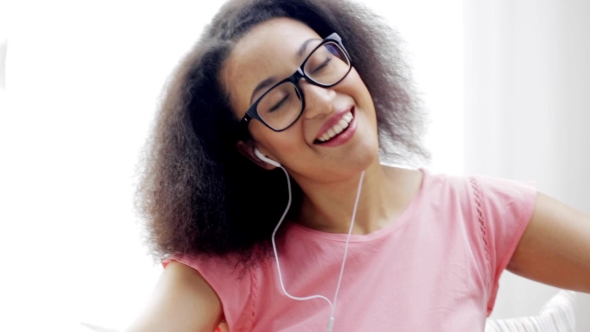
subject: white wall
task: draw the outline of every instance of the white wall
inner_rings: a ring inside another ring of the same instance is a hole
[[[87,2],[58,0],[54,1],[15,1],[11,3],[10,14],[3,13],[10,21],[7,62],[5,108],[0,109],[0,247],[5,256],[0,283],[1,331],[66,331],[82,321],[120,328],[139,310],[149,295],[161,269],[146,254],[139,235],[138,220],[133,207],[133,194],[136,181],[136,166],[153,117],[157,100],[167,75],[195,39],[218,5],[203,6],[201,1],[167,2],[133,2],[115,1]]]
[[[406,54],[406,60],[412,69],[418,92],[431,121],[426,138],[426,144],[432,153],[433,159],[430,167],[431,171],[453,174],[463,174],[464,167],[463,148],[464,134],[461,129],[464,124],[463,89],[463,5],[461,0],[405,0],[401,1],[363,0],[365,4],[388,20],[399,32],[404,42],[402,48]]]
[[[175,64],[196,39],[220,4],[193,0],[161,2],[117,1],[86,2],[61,0],[47,1],[14,1],[0,10],[1,22],[9,22],[6,82],[6,93],[0,93],[0,250],[5,256],[0,275],[0,305],[3,309],[0,329],[10,331],[76,331],[77,322],[87,322],[120,329],[134,316],[148,297],[161,269],[147,256],[139,236],[138,220],[133,208],[133,191],[136,184],[136,166],[151,123],[162,85]],[[451,173],[462,173],[462,65],[461,6],[459,1],[408,1],[387,3],[373,0],[367,2],[399,27],[411,55],[419,88],[434,120],[428,141],[435,155],[434,169]]]
[[[586,213],[590,213],[590,82],[590,2],[583,0],[504,0],[500,1],[465,1],[465,104],[466,124],[465,139],[466,173],[476,173],[522,180],[537,180],[540,190]],[[558,290],[506,273],[501,280],[499,297],[492,317],[499,318],[532,315]],[[579,294],[578,331],[590,331],[590,295]]]

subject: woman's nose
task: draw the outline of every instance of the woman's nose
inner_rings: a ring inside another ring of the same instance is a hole
[[[304,80],[301,80],[300,84],[305,102],[304,115],[305,118],[310,119],[324,114],[328,114],[332,112],[333,103],[337,93],[333,90],[334,89],[321,87],[310,83]]]

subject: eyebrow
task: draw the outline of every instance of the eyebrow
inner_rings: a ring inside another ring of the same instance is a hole
[[[255,95],[261,90],[269,86],[277,81],[277,77],[276,76],[272,76],[268,78],[267,78],[258,84],[254,90],[252,94],[250,104],[252,103]]]
[[[302,57],[305,52],[309,43],[315,40],[320,40],[317,38],[312,38],[307,40],[306,40],[301,46],[297,53],[298,57]]]
[[[255,95],[261,90],[271,85],[277,81],[277,77],[276,76],[272,76],[270,77],[265,79],[258,84],[253,91],[252,94],[250,104],[253,100]],[[302,57],[305,53],[310,42],[317,40],[322,40],[317,38],[312,38],[307,40],[302,44],[297,52],[297,57]]]

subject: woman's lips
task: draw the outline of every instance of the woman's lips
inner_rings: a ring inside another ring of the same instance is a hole
[[[318,132],[316,138],[314,139],[318,140],[327,133],[330,128],[334,127],[345,115],[351,112],[354,108],[354,106],[339,111],[333,116],[324,123]]]
[[[322,126],[318,132],[315,139],[316,141],[320,141],[320,138],[325,135],[328,131],[340,122],[346,114],[350,113],[354,109],[354,105],[350,107],[336,112],[336,114],[326,121]]]
[[[314,143],[323,147],[333,147],[341,145],[345,143],[353,137],[356,131],[357,123],[357,119],[355,109],[353,105],[350,110],[346,110],[341,114],[335,116],[332,118],[340,120],[343,116],[349,112],[351,112],[353,116],[352,120],[344,130],[327,141],[322,142],[317,139],[314,142]],[[328,121],[324,126],[320,132],[323,135],[326,131],[334,125],[329,126],[331,122],[335,124],[339,121]],[[327,126],[328,129],[323,128]]]

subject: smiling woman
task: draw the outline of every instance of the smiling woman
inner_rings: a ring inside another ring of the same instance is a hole
[[[353,2],[330,0],[233,0],[221,9],[200,41],[178,68],[161,108],[151,147],[152,153],[140,192],[155,254],[166,266],[151,306],[131,330],[211,331],[223,321],[231,331],[373,330],[404,331],[426,330],[465,331],[483,330],[485,319],[493,309],[500,274],[508,267],[528,277],[567,288],[590,291],[590,284],[584,278],[590,271],[588,256],[575,248],[589,248],[589,218],[524,185],[506,180],[433,174],[425,169],[411,169],[382,165],[382,157],[401,162],[429,157],[421,142],[424,119],[412,92],[410,78],[399,55],[395,33],[369,10]],[[567,276],[557,276],[530,260],[532,252],[543,252],[550,266],[568,270]],[[293,179],[285,183],[279,167]],[[565,262],[557,258],[565,253],[572,259]],[[538,239],[551,238],[551,246]]]
[[[259,24],[240,40],[226,62],[225,71],[222,75],[233,108],[240,119],[248,108],[260,116],[267,117],[266,100],[276,94],[276,86],[272,87],[251,106],[250,101],[255,84],[274,75],[286,78],[297,92],[292,93],[290,108],[273,109],[276,105],[271,106],[272,113],[280,116],[286,112],[293,113],[278,131],[268,129],[268,121],[254,121],[249,123],[249,129],[252,139],[239,143],[239,151],[249,157],[253,141],[260,151],[274,160],[281,160],[300,187],[305,187],[318,182],[331,182],[346,179],[366,168],[377,158],[379,146],[375,106],[368,90],[355,68],[351,67],[345,48],[341,46],[341,58],[333,56],[331,52],[324,52],[325,47],[312,48],[303,56],[298,56],[297,51],[311,38],[316,46],[322,42],[321,37],[313,30],[299,21],[286,18],[277,18]],[[349,113],[351,117],[350,125],[345,132],[339,123]],[[330,66],[318,69],[319,65],[328,56]],[[283,91],[282,80],[278,86],[280,95]],[[318,142],[323,135],[327,139],[323,142]],[[296,121],[301,114],[302,121]],[[281,48],[272,46],[281,44]],[[323,43],[330,43],[330,38]]]
[[[217,254],[240,253],[244,262],[253,257],[252,246],[266,243],[286,200],[281,174],[269,172],[251,162],[240,153],[246,144],[253,157],[253,143],[257,142],[262,152],[276,158],[296,152],[305,154],[298,157],[308,158],[318,144],[311,144],[325,122],[317,120],[302,133],[303,121],[297,122],[283,133],[276,133],[267,128],[271,135],[258,136],[266,126],[262,121],[251,121],[245,134],[239,121],[264,91],[253,92],[261,82],[270,87],[269,76],[277,82],[292,75],[305,59],[302,48],[307,40],[316,43],[334,32],[338,32],[355,67],[336,87],[352,93],[339,94],[330,108],[338,112],[362,106],[367,115],[361,127],[372,133],[359,144],[343,147],[376,158],[378,148],[392,160],[400,162],[410,159],[427,159],[428,155],[421,142],[425,119],[415,103],[405,67],[398,55],[396,35],[387,25],[358,4],[343,2],[237,2],[229,2],[215,18],[201,41],[179,67],[162,106],[152,144],[152,158],[140,189],[156,249],[160,255],[197,251]],[[333,159],[328,164],[293,158],[293,165],[285,162],[290,171],[302,172],[305,167],[323,168],[322,173],[306,172],[307,177],[323,178],[328,170],[338,175],[339,163],[333,156],[351,154],[327,150],[317,157]],[[311,84],[298,82],[309,110],[316,113],[322,108],[310,107],[310,102],[327,102],[336,91]],[[297,181],[294,195],[296,203],[292,211],[297,211],[302,196]],[[282,27],[273,36],[264,29],[262,23]],[[306,143],[290,138],[289,134],[300,132],[305,136]],[[267,142],[275,139],[284,142],[280,150]],[[377,145],[377,134],[387,144]],[[274,17],[292,17],[292,19],[277,19],[270,21]],[[385,52],[365,52],[369,48]],[[305,90],[320,92],[307,94]],[[245,220],[258,220],[254,224]],[[302,148],[309,142],[308,150]]]

